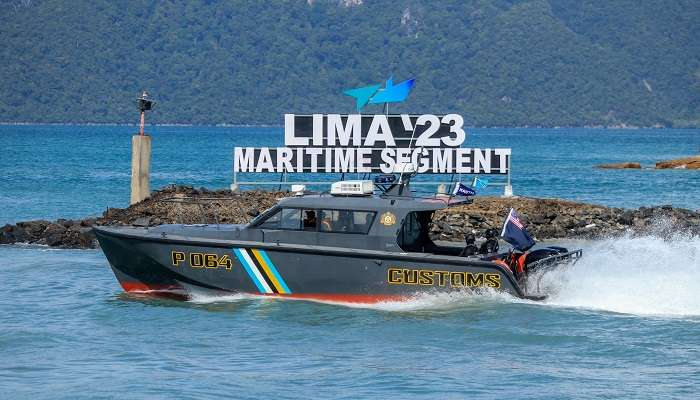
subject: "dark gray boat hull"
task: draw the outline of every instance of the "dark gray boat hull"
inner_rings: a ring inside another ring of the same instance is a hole
[[[421,293],[449,292],[487,289],[504,291],[519,297],[525,296],[509,269],[503,265],[493,262],[466,259],[462,257],[415,253],[405,253],[295,244],[280,244],[251,241],[224,240],[219,238],[198,238],[153,232],[144,229],[126,228],[95,228],[95,233],[122,287],[129,292],[162,293],[187,297],[194,289],[228,293],[242,293],[328,301],[371,303],[382,301],[406,299]]]

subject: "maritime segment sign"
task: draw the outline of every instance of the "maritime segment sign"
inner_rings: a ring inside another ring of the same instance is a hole
[[[417,173],[449,174],[453,173],[476,174],[507,174],[510,149],[450,148],[422,148],[418,149],[398,148],[385,148],[381,149],[363,148],[291,148],[287,147],[269,148],[237,147],[234,154],[234,172],[279,173],[285,172],[292,173],[310,172],[315,173],[396,173],[399,165],[414,164]]]
[[[234,151],[234,172],[298,173],[302,172],[325,173],[368,173],[372,172],[393,173],[396,165],[412,164],[419,173],[449,174],[454,173],[507,174],[510,163],[511,148],[460,148],[466,139],[462,116],[455,114],[440,116],[430,114],[416,115],[359,115],[323,114],[305,115],[285,114],[285,147],[270,148],[266,147],[236,147]]]

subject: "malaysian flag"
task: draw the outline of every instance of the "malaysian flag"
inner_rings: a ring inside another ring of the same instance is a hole
[[[529,234],[526,229],[515,210],[511,208],[509,213],[504,223],[501,236],[504,240],[513,246],[516,250],[525,251],[534,246],[535,242]]]

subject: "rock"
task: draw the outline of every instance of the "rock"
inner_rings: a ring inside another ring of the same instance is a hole
[[[59,219],[55,222],[67,228],[68,228],[74,224],[75,224],[75,221],[71,220],[63,219]]]
[[[0,229],[0,244],[12,244],[17,242],[16,236],[14,234],[15,227],[12,225],[7,224],[1,228]]]
[[[94,248],[98,247],[95,235],[91,228],[81,228],[80,233],[78,245],[82,248]]]
[[[596,168],[603,169],[641,169],[641,164],[637,162],[623,162],[621,163],[617,163],[601,164],[596,166]]]
[[[655,168],[658,169],[700,169],[700,155],[694,156],[676,159],[657,162]]]
[[[454,230],[453,227],[446,223],[441,221],[438,221],[436,224],[441,230],[444,233],[448,235],[452,234]]]
[[[630,210],[627,210],[618,216],[617,221],[622,224],[625,225],[632,225],[632,224],[634,220],[634,212]]]
[[[133,226],[144,227],[148,227],[150,223],[150,218],[148,217],[139,217],[141,218],[137,218],[131,223]]]
[[[88,218],[80,221],[80,226],[85,227],[90,227],[94,225],[95,225],[96,219],[94,218]]]
[[[564,228],[569,229],[576,227],[578,223],[578,221],[572,218],[571,218],[560,216],[553,220],[552,223],[554,225],[560,226]]]
[[[63,240],[63,235],[66,230],[64,226],[60,224],[53,223],[48,225],[46,229],[43,233],[42,238],[38,241],[43,242],[49,246],[53,247],[57,246],[61,244]]]
[[[541,227],[537,236],[541,239],[548,238],[552,239],[553,238],[561,238],[566,237],[566,232],[561,226],[555,225],[551,225],[549,226],[545,226]]]
[[[544,224],[548,222],[548,220],[544,215],[540,214],[533,214],[529,219],[530,223],[539,225],[540,224]]]
[[[42,236],[41,235],[49,224],[49,222],[44,220],[37,220],[33,221],[21,222],[16,225],[25,229],[26,232],[30,237],[38,239]]]
[[[470,220],[480,223],[485,222],[486,220],[482,215],[476,214],[469,214],[468,216]]]

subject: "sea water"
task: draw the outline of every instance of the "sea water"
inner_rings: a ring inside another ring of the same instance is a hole
[[[697,171],[652,169],[656,161],[700,154],[700,130],[655,129],[651,130],[571,129],[468,129],[465,146],[483,148],[512,147],[512,182],[515,195],[563,198],[620,207],[667,204],[694,209],[700,208],[700,175]],[[100,214],[108,207],[127,207],[129,199],[131,136],[136,128],[127,126],[70,126],[30,125],[16,126],[0,125],[0,224],[31,219],[79,218],[91,214]],[[152,136],[151,186],[156,189],[171,183],[227,189],[233,180],[233,150],[235,146],[283,146],[283,127],[188,127],[156,126],[148,129]],[[594,168],[599,163],[638,161],[647,169],[637,170],[602,170]],[[280,175],[253,176],[242,173],[240,180],[264,179],[278,182]],[[290,179],[316,181],[335,177],[307,174]],[[493,186],[480,194],[502,195],[503,186]],[[503,176],[490,179],[503,182]]]
[[[585,248],[581,262],[535,278],[552,295],[544,302],[523,301],[498,292],[429,294],[407,301],[364,306],[267,299],[242,296],[213,297],[198,296],[187,302],[137,297],[122,293],[100,250],[60,250],[28,245],[0,246],[0,398],[311,398],[693,398],[700,390],[700,238],[680,234],[562,242],[565,246]],[[513,183],[516,194],[559,197],[624,207],[669,203],[694,209],[700,207],[699,174],[692,171],[599,171],[592,167],[601,162],[639,161],[648,166],[657,160],[696,153],[700,146],[698,130],[470,130],[470,147],[513,147]],[[130,128],[109,126],[0,126],[0,224],[36,218],[76,217],[99,213],[108,206],[125,206],[128,199]],[[281,145],[281,128],[154,127],[153,186],[178,183],[215,188],[231,183],[232,148],[237,145]]]

